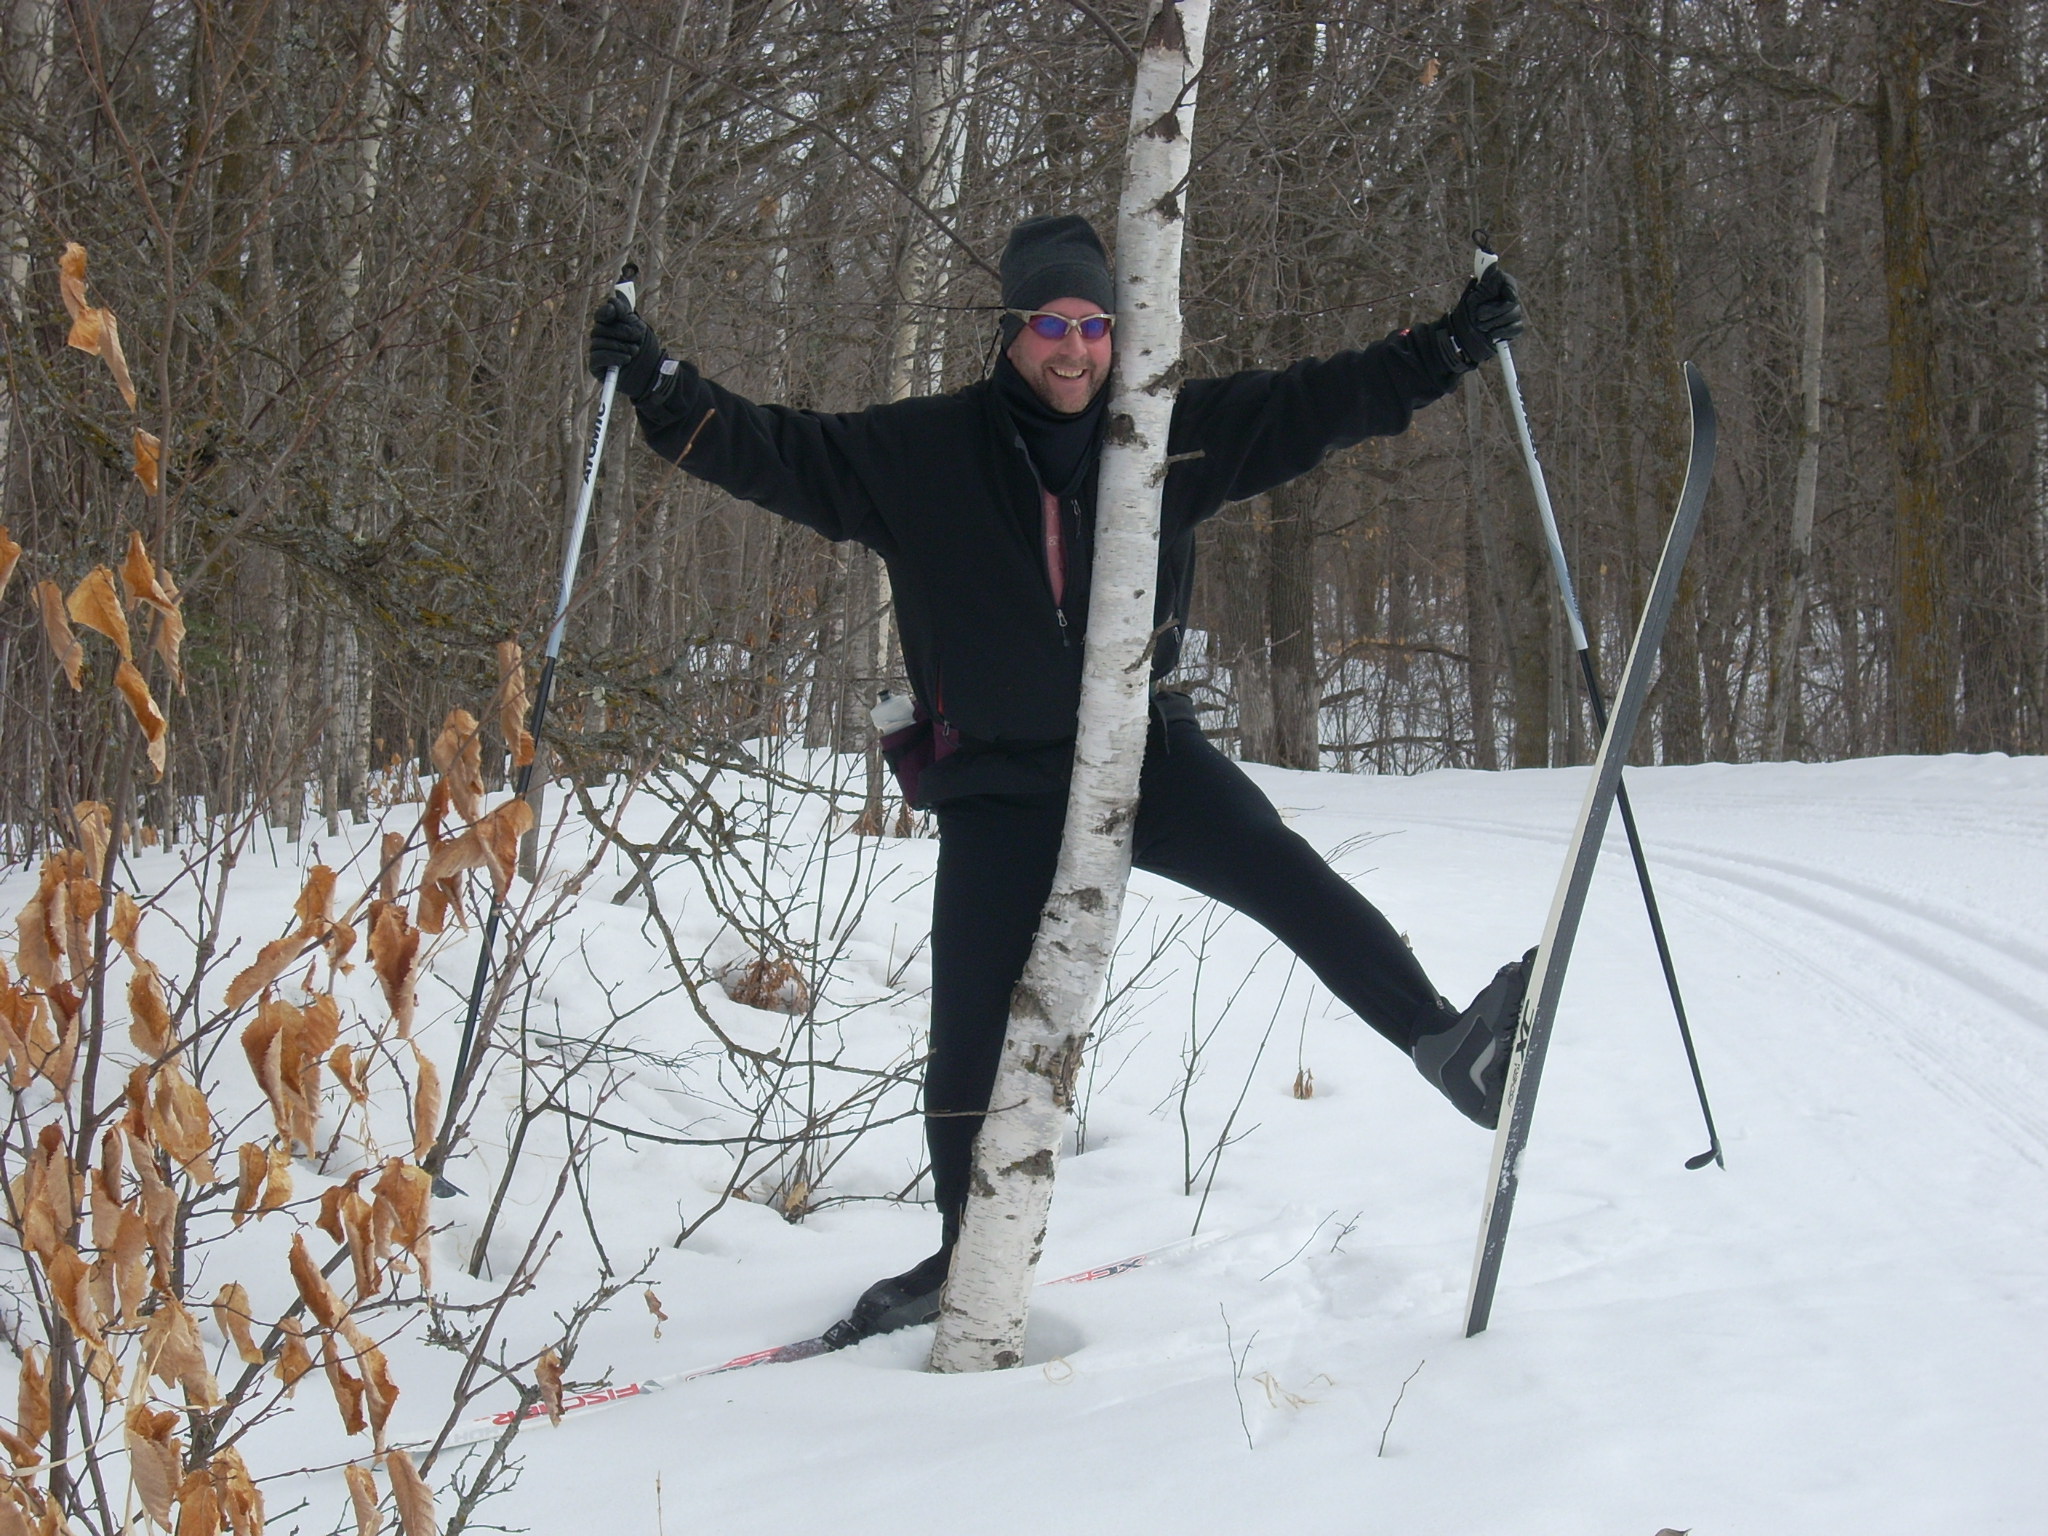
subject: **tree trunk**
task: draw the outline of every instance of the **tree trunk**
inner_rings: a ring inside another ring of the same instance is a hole
[[[1821,440],[1822,411],[1821,378],[1825,324],[1826,279],[1825,250],[1827,208],[1839,119],[1831,112],[1818,125],[1808,184],[1805,249],[1802,256],[1802,298],[1803,326],[1799,370],[1802,404],[1800,450],[1795,476],[1789,547],[1779,600],[1779,624],[1773,649],[1769,683],[1770,724],[1767,757],[1782,761],[1790,749],[1800,683],[1799,661],[1810,589],[1810,570]]]
[[[1877,13],[1877,87],[1874,116],[1877,144],[1889,363],[1887,415],[1894,466],[1893,643],[1897,745],[1906,752],[1945,753],[1953,742],[1955,639],[1948,564],[1948,532],[1937,421],[1938,388],[1932,315],[1931,239],[1925,193],[1924,78],[1928,65],[1927,8],[1917,0],[1887,0]]]
[[[1208,0],[1161,0],[1148,25],[1133,92],[1126,171],[1117,224],[1117,365],[1101,472],[1089,626],[1065,837],[1047,909],[1013,1000],[1001,1064],[976,1149],[970,1194],[933,1347],[932,1368],[941,1371],[986,1370],[1021,1363],[1030,1288],[1042,1245],[1057,1153],[1070,1113],[1090,1012],[1114,944],[1129,868],[1131,831],[1145,746],[1160,497],[1181,352],[1180,267],[1195,91],[1208,15]]]

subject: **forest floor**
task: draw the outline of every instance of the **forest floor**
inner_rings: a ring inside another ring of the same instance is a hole
[[[1123,1274],[1039,1291],[1025,1366],[973,1378],[927,1374],[928,1327],[817,1359],[689,1381],[521,1432],[519,1482],[481,1518],[510,1530],[687,1533],[1327,1532],[1486,1536],[2039,1531],[2048,1502],[2048,1231],[2048,761],[1994,756],[1631,770],[1630,779],[1724,1145],[1726,1169],[1682,1166],[1707,1143],[1618,825],[1610,836],[1565,988],[1491,1329],[1465,1340],[1460,1319],[1491,1139],[1447,1108],[1394,1050],[1332,1002],[1252,925],[1146,875],[1135,876],[1120,965],[1126,976],[1185,918],[1098,1042],[1082,1151],[1063,1159],[1041,1277],[1060,1277],[1188,1238],[1209,1172],[1183,1190],[1241,1099],[1191,1244]],[[641,1261],[668,1317],[658,1330],[636,1287],[593,1323],[569,1372],[573,1384],[654,1380],[820,1331],[872,1280],[923,1257],[937,1234],[930,1208],[867,1197],[910,1184],[921,1161],[914,1119],[863,1136],[819,1187],[824,1206],[794,1225],[763,1204],[731,1202],[678,1248],[669,1240],[712,1200],[726,1153],[609,1139],[591,1162],[590,1224],[618,1269]],[[1252,770],[1292,824],[1391,916],[1443,990],[1461,1002],[1538,936],[1587,770],[1359,777]],[[913,1045],[922,1017],[932,840],[885,842],[843,946],[834,1047],[882,1066]],[[569,1041],[617,1009],[666,970],[636,903],[613,906],[608,872],[557,925],[561,962],[542,986],[546,1029]],[[732,1123],[684,1080],[710,1034],[671,996],[611,1028],[677,1064],[673,1082],[645,1063],[624,1073],[607,1115],[672,1129]],[[258,1471],[329,1461],[343,1444],[317,1375],[248,1445]],[[432,1432],[456,1361],[404,1333],[392,1343],[396,1440]],[[337,1473],[268,1482],[274,1530],[332,1531],[346,1502]],[[521,1303],[538,1325],[587,1290],[596,1263],[565,1216],[563,1256]],[[429,1049],[447,1055],[474,949],[451,946],[422,995]],[[460,1300],[483,1199],[442,1201],[437,1283]],[[491,1255],[524,1247],[519,1217],[556,1178],[562,1135],[534,1143]],[[254,934],[297,876],[283,846],[274,883],[237,876]],[[787,1025],[708,991],[729,1032]],[[716,950],[718,936],[681,893],[679,930]],[[450,1172],[481,1190],[484,1155]],[[1205,1040],[1182,1105],[1192,1029]]]

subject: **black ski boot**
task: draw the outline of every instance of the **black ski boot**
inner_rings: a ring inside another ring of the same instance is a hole
[[[949,1269],[952,1250],[950,1243],[907,1272],[876,1282],[861,1295],[848,1318],[836,1328],[850,1332],[850,1342],[934,1321],[940,1310],[941,1295]]]
[[[1467,1009],[1450,1018],[1441,1029],[1417,1038],[1410,1051],[1422,1075],[1442,1092],[1462,1114],[1488,1129],[1497,1128],[1511,1053],[1536,950],[1532,948],[1520,959],[1503,966]]]

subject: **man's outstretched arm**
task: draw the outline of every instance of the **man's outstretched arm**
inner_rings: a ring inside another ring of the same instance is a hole
[[[1495,265],[1484,278],[1470,281],[1455,308],[1434,322],[1399,332],[1365,348],[1301,362],[1283,370],[1254,370],[1219,379],[1191,381],[1184,389],[1175,421],[1172,453],[1202,453],[1191,465],[1210,485],[1202,511],[1259,494],[1314,468],[1328,452],[1373,437],[1405,432],[1415,411],[1454,390],[1460,377],[1493,356],[1498,344],[1520,335],[1525,320],[1514,281]]]
[[[669,357],[647,322],[616,298],[608,298],[594,316],[589,346],[589,370],[599,378],[611,367],[619,368],[618,392],[634,402],[648,445],[696,477],[832,538],[873,540],[878,532],[874,505],[845,451],[848,434],[859,431],[860,419],[758,404],[704,378],[691,364]]]

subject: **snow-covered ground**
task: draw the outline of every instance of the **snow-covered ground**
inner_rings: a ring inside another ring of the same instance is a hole
[[[660,1533],[1183,1532],[1504,1533],[1975,1533],[2048,1529],[2048,1236],[2048,760],[1957,757],[1630,771],[1728,1166],[1685,1171],[1706,1140],[1618,825],[1611,835],[1567,982],[1490,1331],[1467,1341],[1459,1325],[1490,1144],[1248,924],[1140,874],[1120,965],[1134,970],[1177,917],[1189,919],[1099,1045],[1082,1154],[1063,1161],[1042,1277],[1064,1275],[1187,1238],[1203,1193],[1182,1188],[1241,1100],[1193,1244],[1114,1277],[1039,1291],[1029,1364],[1006,1374],[942,1378],[923,1371],[928,1328],[821,1358],[696,1380],[521,1433],[519,1485],[482,1518],[512,1528]],[[929,1252],[937,1222],[920,1206],[851,1199],[790,1225],[762,1204],[728,1203],[679,1248],[669,1239],[712,1204],[726,1153],[610,1140],[593,1163],[592,1222],[620,1270],[641,1262],[669,1317],[658,1333],[636,1286],[591,1325],[569,1375],[577,1384],[655,1379],[820,1330],[870,1281]],[[1444,991],[1461,1000],[1537,937],[1587,770],[1360,778],[1252,770],[1292,823],[1391,915]],[[886,842],[840,966],[833,1044],[878,1067],[911,1046],[920,1015],[932,841]],[[603,979],[621,1003],[665,984],[665,952],[638,902],[610,905],[625,864],[610,865],[557,927],[557,962],[542,990],[546,1030],[572,1040],[604,1019]],[[249,1447],[258,1472],[330,1459],[343,1445],[316,1375]],[[662,1072],[632,1064],[607,1117],[670,1128],[728,1123],[686,1086],[709,1058]],[[818,1193],[873,1196],[908,1184],[920,1161],[914,1120],[861,1138]],[[455,1357],[403,1338],[392,1346],[398,1440],[431,1430]],[[460,1273],[483,1209],[482,1156],[452,1170],[473,1194],[440,1203],[439,1280],[458,1301],[486,1290]],[[491,1253],[499,1272],[517,1256],[560,1162],[561,1130],[535,1137]],[[586,1289],[595,1266],[581,1214],[564,1207],[562,1256],[525,1301],[532,1337]],[[268,1483],[277,1529],[332,1530],[345,1499],[335,1473]],[[454,945],[422,994],[429,1050],[446,1056],[475,950]],[[679,1059],[710,1037],[673,997],[618,1024],[616,1036]],[[269,936],[295,874],[241,879],[251,936]],[[713,1011],[736,1038],[769,1040],[787,1021],[723,1001]],[[1207,1039],[1184,1118],[1180,1090],[1191,1027]],[[700,949],[714,934],[685,904],[679,930]]]

